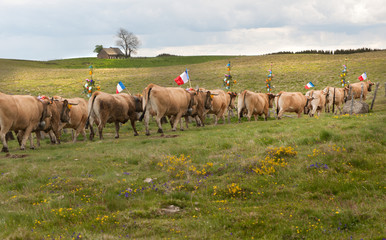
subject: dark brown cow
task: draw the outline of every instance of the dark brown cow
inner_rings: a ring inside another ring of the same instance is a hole
[[[39,128],[43,128],[45,124],[44,119],[49,116],[47,109],[49,102],[40,100],[35,97],[31,96],[21,95],[9,95],[0,93],[0,138],[3,144],[2,152],[7,152],[9,151],[7,143],[5,136],[9,131],[23,131],[24,134],[21,136],[20,149],[24,151],[26,142],[32,131]]]
[[[363,100],[367,100],[366,99],[368,92],[371,92],[371,87],[375,84],[369,80],[370,81],[366,81],[354,83],[349,85],[349,87],[351,87],[354,94],[354,99],[356,99],[360,98],[361,94],[361,88],[362,82],[364,86],[363,89]],[[351,99],[351,92],[348,97],[348,99]]]
[[[192,113],[192,108],[194,104],[194,92],[190,93],[186,90],[182,88],[168,87],[163,87],[153,84],[149,84],[143,91],[143,113],[140,118],[140,122],[143,118],[144,120],[146,131],[146,135],[150,135],[149,128],[149,121],[150,115],[156,116],[156,120],[158,127],[158,133],[161,133],[163,135],[161,120],[164,116],[169,116],[173,118],[173,126],[172,130],[175,131],[179,121],[183,115]]]
[[[246,90],[239,95],[238,100],[238,118],[240,123],[242,117],[242,113],[246,110],[248,119],[248,121],[250,121],[252,114],[254,117],[256,121],[257,119],[257,115],[261,116],[263,113],[265,116],[264,120],[267,120],[269,108],[273,108],[273,101],[275,97],[275,95],[271,93],[257,93]]]
[[[94,121],[98,127],[100,139],[103,139],[102,131],[106,123],[115,123],[116,133],[115,138],[119,138],[119,133],[120,123],[126,123],[129,119],[134,132],[134,136],[138,135],[135,125],[135,121],[137,120],[137,113],[142,111],[141,100],[137,97],[127,94],[123,93],[117,94],[110,94],[98,91],[93,93],[88,103],[88,120],[90,128],[90,140],[92,140],[95,134],[92,126]]]
[[[234,102],[237,95],[237,94],[233,92],[229,92],[227,93],[224,91],[220,89],[215,89],[217,90],[210,90],[210,92],[214,95],[212,101],[212,108],[206,113],[210,114],[214,114],[215,118],[215,125],[217,125],[218,119],[221,118],[223,119],[223,123],[225,124],[225,113],[228,109],[228,118],[231,110],[235,108]]]
[[[341,105],[342,107],[348,95],[348,87],[342,88],[335,88],[327,86],[323,91],[327,94],[326,97],[326,112],[330,112],[331,107],[332,109],[333,103],[339,109],[340,113],[341,115],[342,113]],[[334,100],[334,96],[335,94],[335,98]],[[337,112],[336,110],[335,115]]]
[[[276,110],[278,119],[282,119],[281,118],[285,111],[286,112],[294,112],[298,114],[298,118],[300,118],[302,112],[304,112],[304,114],[308,114],[310,107],[311,98],[304,95],[300,92],[287,92],[281,91],[276,95],[275,100]]]

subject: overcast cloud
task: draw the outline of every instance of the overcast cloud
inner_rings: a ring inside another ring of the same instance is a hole
[[[295,51],[312,49],[329,50],[368,47],[386,49],[386,9],[384,0],[232,0],[198,0],[192,1],[176,0],[17,0],[0,0],[0,58],[43,60],[96,56],[93,52],[96,44],[106,47],[115,47],[115,35],[119,28],[124,28],[138,36],[142,43],[137,56],[155,56],[162,53],[181,55],[256,55],[282,51]]]

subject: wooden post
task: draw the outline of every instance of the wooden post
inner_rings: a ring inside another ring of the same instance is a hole
[[[335,113],[335,88],[334,86],[333,99],[333,105],[332,110],[334,116]]]
[[[353,111],[354,102],[354,98],[353,94],[354,96],[351,85],[350,87],[351,97],[351,104],[350,111],[350,115],[352,115]]]
[[[376,86],[373,99],[372,102],[370,110],[374,109],[373,108],[374,103],[376,96],[377,90],[379,86],[380,83],[377,83]]]
[[[360,100],[361,102],[363,97],[363,93],[364,89],[363,91],[364,85],[365,84],[361,83],[361,91]]]

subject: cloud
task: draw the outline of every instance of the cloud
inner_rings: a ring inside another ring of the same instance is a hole
[[[178,55],[213,54],[226,54],[249,55],[286,50],[325,49],[367,47],[386,48],[386,14],[382,0],[357,1],[353,0],[275,0],[271,1],[251,0],[232,1],[228,0],[199,0],[193,1],[179,0],[113,0],[109,1],[95,0],[61,0],[55,1],[43,0],[39,1],[25,0],[2,0],[0,4],[0,57],[7,58],[48,59],[84,56],[94,56],[94,45],[101,44],[106,47],[115,46],[115,34],[121,26],[140,37],[142,44],[138,52],[142,56],[154,56],[160,53],[178,51]]]

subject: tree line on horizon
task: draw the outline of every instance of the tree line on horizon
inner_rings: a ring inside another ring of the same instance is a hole
[[[384,49],[379,49],[363,48],[359,48],[357,49],[338,49],[334,51],[332,50],[306,50],[294,52],[292,51],[283,51],[267,54],[267,55],[286,54],[328,54],[332,55],[337,54],[348,54],[361,53],[368,52],[381,51]]]

